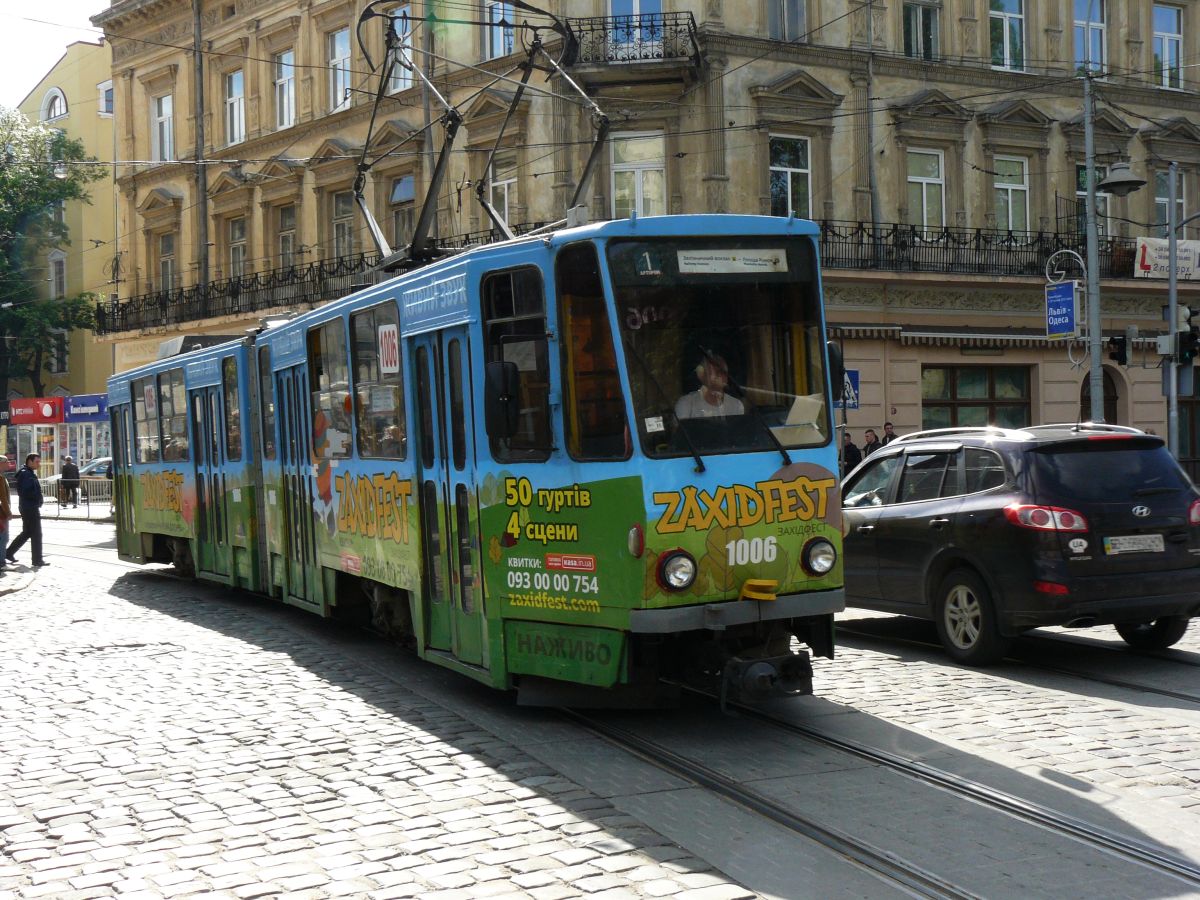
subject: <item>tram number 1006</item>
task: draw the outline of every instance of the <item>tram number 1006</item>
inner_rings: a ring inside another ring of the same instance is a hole
[[[726,544],[727,558],[727,564],[731,566],[775,561],[778,550],[776,537],[757,538],[735,540]]]
[[[562,573],[534,572],[511,570],[507,573],[508,588],[546,590],[592,594],[598,593],[598,580],[596,576]]]

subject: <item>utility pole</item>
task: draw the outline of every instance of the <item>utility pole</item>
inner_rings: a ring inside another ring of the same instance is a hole
[[[194,79],[195,156],[197,195],[197,283],[202,286],[208,284],[209,258],[207,174],[204,162],[205,134],[204,120],[205,106],[204,95],[202,39],[202,0],[193,0],[193,37]],[[172,286],[161,286],[165,289]]]
[[[1177,241],[1178,213],[1176,208],[1177,198],[1177,163],[1173,160],[1169,163],[1168,218],[1168,311],[1167,315],[1170,353],[1167,358],[1168,394],[1168,445],[1170,453],[1178,460],[1179,456],[1178,362],[1178,347],[1177,274]]]
[[[1086,199],[1086,262],[1085,269],[1086,299],[1088,311],[1088,338],[1090,354],[1089,384],[1090,388],[1090,419],[1096,423],[1104,422],[1101,318],[1098,283],[1099,270],[1098,255],[1098,234],[1096,214],[1095,153],[1094,139],[1092,75],[1089,49],[1085,54],[1085,64],[1083,94],[1083,108],[1085,139]],[[1090,38],[1086,43],[1090,46]]]

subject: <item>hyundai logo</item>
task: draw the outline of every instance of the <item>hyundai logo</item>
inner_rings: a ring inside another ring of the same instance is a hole
[[[1149,516],[1151,512],[1150,508],[1143,505],[1132,507],[1132,512],[1134,516],[1143,518]]]

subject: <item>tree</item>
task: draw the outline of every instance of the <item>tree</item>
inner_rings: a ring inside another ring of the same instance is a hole
[[[36,396],[42,394],[42,374],[52,363],[53,329],[70,330],[94,326],[94,311],[89,295],[50,300],[42,299],[37,285],[46,281],[46,254],[52,248],[70,244],[66,224],[55,212],[64,201],[88,200],[87,185],[105,174],[85,153],[82,143],[43,123],[31,123],[18,111],[0,107],[0,398],[7,397],[9,378],[31,378]]]

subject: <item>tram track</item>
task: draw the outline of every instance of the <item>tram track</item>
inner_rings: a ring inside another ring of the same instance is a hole
[[[1005,661],[1017,664],[1033,670],[1070,677],[1131,691],[1159,696],[1195,705],[1200,706],[1200,695],[1130,681],[1092,672],[1028,660],[1017,656],[1005,656]],[[869,641],[899,644],[937,651],[941,651],[940,644],[905,637],[885,635],[848,628],[838,625],[838,634],[851,636]],[[1195,663],[1155,656],[1159,660],[1194,667]],[[1042,640],[1053,641],[1053,637]],[[1120,652],[1113,650],[1105,652]]]

